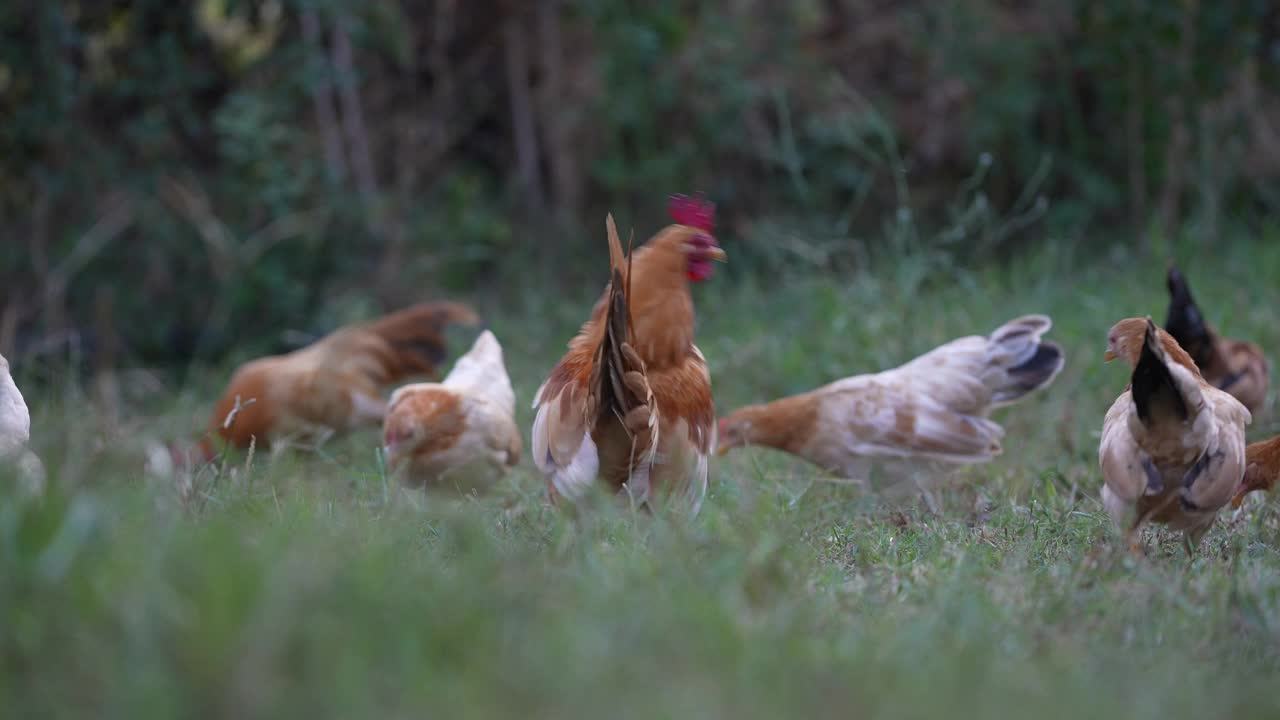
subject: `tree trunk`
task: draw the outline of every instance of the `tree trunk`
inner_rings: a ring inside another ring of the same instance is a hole
[[[338,82],[339,94],[342,110],[343,128],[346,136],[358,189],[367,209],[371,210],[377,195],[377,189],[370,148],[354,68],[353,53],[343,17],[335,22],[333,34],[333,63]]]
[[[322,140],[328,179],[332,185],[340,185],[346,173],[336,109],[332,93],[331,68],[327,55],[324,50],[321,25],[314,9],[307,5],[301,14],[301,23],[304,38],[314,57],[318,58],[324,69],[323,80],[309,90]]]
[[[541,58],[542,79],[539,96],[539,113],[548,151],[547,161],[551,177],[553,198],[563,222],[580,214],[581,190],[576,153],[569,139],[570,119],[566,113],[567,100],[563,64],[563,46],[560,34],[560,0],[542,0],[537,7],[537,27]]]
[[[544,208],[544,196],[539,169],[539,154],[530,86],[529,67],[529,54],[524,30],[521,26],[519,11],[514,11],[508,16],[503,28],[509,94],[517,165],[518,181],[527,203],[532,210]]]

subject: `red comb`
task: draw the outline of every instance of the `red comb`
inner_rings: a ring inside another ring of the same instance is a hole
[[[713,232],[715,221],[715,205],[701,196],[693,197],[680,194],[670,196],[668,207],[669,214],[676,223],[697,228],[706,232]]]

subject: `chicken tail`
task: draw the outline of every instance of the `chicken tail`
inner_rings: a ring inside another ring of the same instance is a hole
[[[395,383],[414,375],[434,375],[437,367],[446,359],[447,350],[444,330],[451,324],[474,326],[480,323],[480,316],[469,306],[459,302],[438,301],[419,304],[387,315],[368,324],[366,328],[386,342],[391,351],[380,356],[383,373],[378,380],[383,384]]]
[[[1134,369],[1131,380],[1132,395],[1140,422],[1147,426],[1167,420],[1186,421],[1189,415],[1188,405],[1168,365],[1168,357],[1159,340],[1156,325],[1148,318],[1144,341],[1139,360]]]
[[[1027,315],[1010,321],[994,331],[988,339],[988,351],[989,371],[983,379],[992,389],[992,406],[997,407],[1014,403],[1026,395],[1049,385],[1063,368],[1065,361],[1064,351],[1057,343],[1040,339],[1052,326],[1052,320],[1046,315]]]
[[[612,215],[606,221],[610,251],[611,277],[604,320],[605,332],[593,366],[593,396],[599,399],[599,407],[595,408],[596,423],[607,419],[611,413],[620,420],[632,438],[631,464],[633,475],[629,483],[633,497],[643,499],[648,492],[647,469],[657,447],[658,417],[642,360],[633,348],[632,317],[630,305],[631,251],[624,256]]]
[[[1172,262],[1168,267],[1167,282],[1170,298],[1165,325],[1165,329],[1191,356],[1198,366],[1202,368],[1208,366],[1214,347],[1213,337],[1204,320],[1203,316],[1191,293],[1189,286],[1185,277]]]
[[[472,393],[485,398],[502,408],[514,412],[515,394],[505,367],[502,348],[494,334],[489,330],[484,330],[479,335],[468,352],[460,357],[442,383],[466,393]]]

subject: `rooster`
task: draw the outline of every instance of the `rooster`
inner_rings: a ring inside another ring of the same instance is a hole
[[[9,464],[15,467],[24,490],[31,493],[42,492],[45,482],[45,469],[38,456],[29,449],[30,429],[30,414],[24,398],[12,378],[8,361],[0,354],[0,464]]]
[[[872,466],[879,460],[890,471],[912,471],[929,462],[968,464],[987,462],[1002,451],[1003,428],[987,417],[992,409],[1008,405],[1051,383],[1064,365],[1064,353],[1057,344],[1040,339],[1051,327],[1051,319],[1042,315],[1029,315],[1007,322],[988,337],[970,336],[949,342],[897,368],[874,374],[853,376],[801,394],[738,409],[720,421],[718,454],[745,445],[761,445],[797,455],[848,481],[866,482]]]
[[[446,354],[444,331],[448,324],[476,325],[480,319],[469,306],[451,302],[422,303],[367,323],[344,327],[299,350],[283,355],[260,358],[244,364],[235,372],[216,405],[209,426],[209,435],[199,445],[204,460],[214,458],[213,436],[234,447],[263,446],[286,436],[317,434],[322,436],[382,423],[386,409],[381,388],[412,376],[433,376]]]
[[[708,364],[694,342],[694,308],[689,285],[712,276],[715,262],[727,258],[713,235],[714,206],[698,199],[674,196],[668,209],[676,223],[662,230],[641,247],[625,257],[611,216],[606,220],[611,266],[611,284],[534,398],[536,416],[532,430],[532,458],[546,476],[550,499],[579,499],[598,483],[616,492],[624,488],[640,506],[652,501],[651,490],[679,499],[696,515],[706,491],[709,453],[714,445],[715,421]]]
[[[459,359],[441,383],[418,383],[400,387],[392,394],[384,422],[384,443],[388,466],[411,484],[432,487],[445,485],[462,490],[484,489],[519,461],[522,442],[515,420],[515,395],[503,362],[502,348],[493,334],[486,330],[478,337],[470,351]]]
[[[1205,380],[1215,387],[1228,392],[1239,400],[1252,412],[1258,412],[1266,403],[1269,386],[1269,364],[1260,347],[1252,343],[1220,337],[1206,322],[1192,296],[1187,281],[1177,267],[1171,264],[1167,276],[1170,302],[1165,326],[1168,332],[1193,359]]]
[[[1101,493],[1104,506],[1121,531],[1126,532],[1131,552],[1141,552],[1140,531],[1146,522],[1160,523],[1184,532],[1184,544],[1189,556],[1213,523],[1219,509],[1226,505],[1239,485],[1245,469],[1245,427],[1252,420],[1249,410],[1235,398],[1205,381],[1189,354],[1167,333],[1157,328],[1150,318],[1129,318],[1114,325],[1109,334],[1105,360],[1122,358],[1132,367],[1131,384],[1106,413],[1098,455],[1105,484]]]

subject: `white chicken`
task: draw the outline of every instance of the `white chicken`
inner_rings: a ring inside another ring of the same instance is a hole
[[[848,377],[811,391],[736,410],[720,421],[718,451],[722,454],[737,446],[762,445],[800,456],[843,479],[864,482],[875,465],[897,480],[941,464],[969,464],[989,461],[1002,451],[1003,427],[987,417],[992,409],[1011,404],[1052,382],[1065,363],[1062,348],[1040,338],[1052,327],[1049,316],[1029,315],[1009,321],[987,337],[971,336],[953,340],[899,367],[882,372]]]
[[[493,333],[486,330],[479,336],[470,350],[460,358],[442,382],[409,384],[398,389],[392,394],[384,423],[384,448],[389,468],[410,485],[434,488],[453,488],[463,492],[487,489],[519,459],[523,442],[515,422],[515,395],[504,364],[502,348]]]
[[[33,493],[41,493],[45,484],[45,469],[39,457],[29,449],[30,429],[30,414],[24,398],[12,378],[8,361],[0,354],[0,463],[15,466],[24,490]]]

